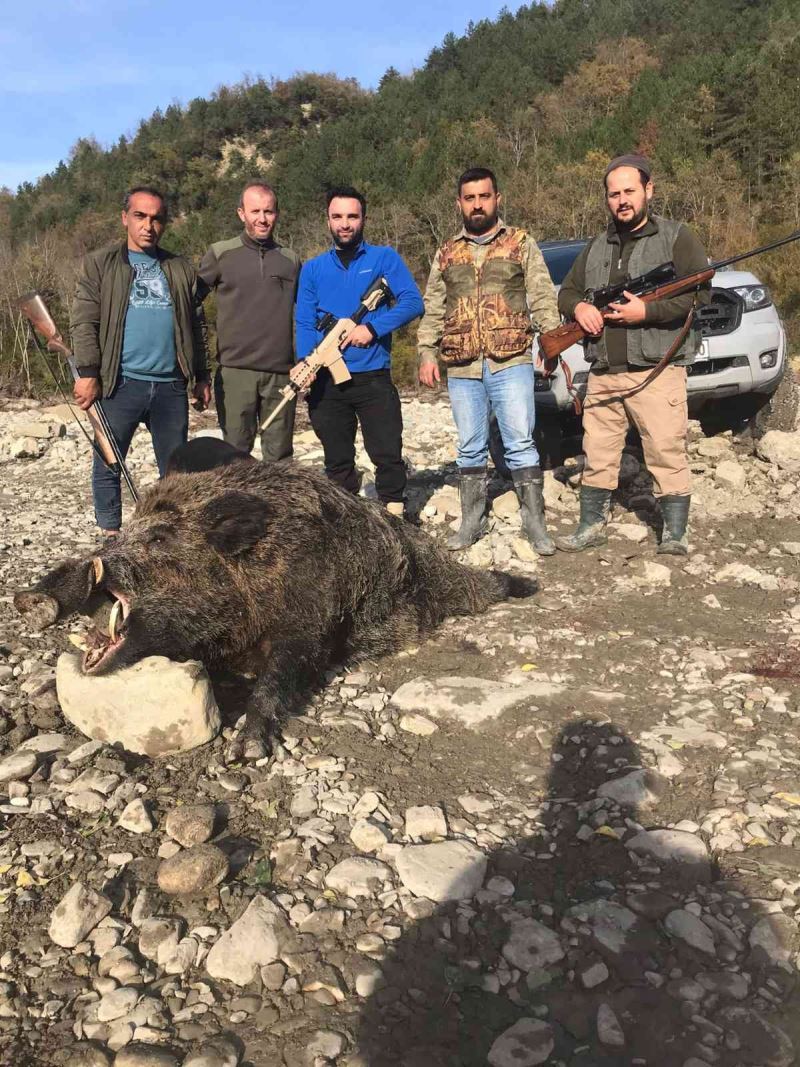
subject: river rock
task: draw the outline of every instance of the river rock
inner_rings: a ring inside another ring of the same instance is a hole
[[[165,828],[167,835],[185,848],[207,842],[213,835],[216,813],[216,807],[212,804],[197,804],[174,808],[168,813],[165,823]]]
[[[183,1062],[182,1067],[237,1067],[240,1057],[236,1046],[231,1039],[221,1036],[217,1036],[202,1045],[199,1051],[189,1055]]]
[[[81,883],[74,883],[53,911],[49,927],[49,936],[56,944],[66,948],[74,948],[111,910],[112,904],[109,899]]]
[[[342,861],[334,866],[325,877],[327,887],[347,896],[356,897],[366,897],[375,895],[385,881],[391,881],[391,869],[380,861],[363,857],[352,857]]]
[[[548,1024],[537,1019],[523,1017],[501,1034],[493,1043],[488,1054],[488,1063],[493,1067],[533,1067],[546,1062],[554,1048],[554,1041],[552,1028]]]
[[[111,674],[97,677],[84,675],[80,670],[81,656],[66,651],[59,657],[56,676],[58,697],[65,717],[78,729],[90,738],[112,744],[119,743],[129,751],[153,757],[164,756],[190,750],[213,739],[220,730],[221,719],[208,676],[202,664],[192,661],[177,663],[160,656],[147,657],[132,666]]]
[[[473,677],[458,677],[449,676],[433,679],[417,678],[402,685],[393,695],[390,702],[399,712],[422,713],[433,719],[443,718],[455,720],[472,729],[480,727],[483,723],[497,718],[502,712],[522,702],[554,696],[562,692],[564,687],[553,682],[534,681],[518,685]]]
[[[38,760],[35,752],[22,750],[18,750],[0,761],[0,783],[21,779],[26,779],[36,768]]]
[[[622,807],[643,808],[654,806],[664,791],[666,784],[662,776],[648,769],[639,768],[620,777],[609,780],[599,786],[596,795],[610,798]]]
[[[663,829],[641,831],[625,842],[627,848],[638,854],[648,856],[663,864],[669,864],[675,873],[679,873],[696,882],[709,882],[711,875],[711,866],[707,848],[702,839],[691,833],[684,831]]]
[[[128,1045],[117,1052],[114,1062],[114,1067],[178,1067],[178,1061],[170,1052],[157,1046],[140,1043]]]
[[[206,892],[223,880],[228,873],[229,863],[227,856],[216,845],[202,844],[186,849],[163,861],[158,870],[158,885],[163,892],[178,896],[192,896]]]
[[[212,978],[223,979],[240,986],[246,985],[253,980],[259,968],[275,962],[279,958],[281,947],[292,936],[284,913],[274,903],[260,894],[253,899],[245,912],[213,946],[206,959],[206,969]]]
[[[770,430],[759,439],[756,444],[756,451],[757,455],[784,470],[792,472],[800,472],[800,435],[795,432],[787,432],[776,430]]]
[[[464,841],[446,841],[438,843],[406,846],[397,856],[396,863],[399,876],[404,886],[416,895],[438,902],[472,898],[481,887],[486,872],[487,858],[476,846]]]
[[[534,918],[518,918],[511,921],[509,938],[502,950],[503,956],[514,966],[527,973],[533,970],[539,970],[562,959],[565,954],[558,936],[554,931]]]

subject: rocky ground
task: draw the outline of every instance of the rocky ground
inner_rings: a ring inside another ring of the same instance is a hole
[[[247,697],[245,679],[215,679],[225,730],[213,743],[184,755],[152,761],[83,737],[60,715],[53,670],[75,621],[31,634],[14,614],[10,595],[63,557],[88,552],[96,541],[90,512],[88,448],[62,410],[16,402],[0,411],[0,1010],[0,1062],[18,1067],[237,1067],[384,1067],[495,1067],[633,1065],[648,1067],[790,1067],[800,1046],[797,979],[800,872],[800,434],[774,431],[761,438],[704,437],[692,423],[691,458],[695,479],[691,557],[655,557],[657,519],[650,485],[633,449],[627,451],[607,549],[539,561],[519,537],[516,501],[496,478],[490,535],[467,554],[469,561],[536,575],[538,595],[496,607],[485,618],[450,621],[418,649],[341,670],[283,733],[269,758],[246,760],[234,734]],[[442,538],[457,515],[453,431],[446,403],[404,403],[412,507],[431,536]],[[579,461],[547,474],[548,521],[567,531],[576,522]],[[143,484],[155,477],[148,438],[141,433],[131,455],[134,476]],[[314,436],[301,428],[296,446],[300,462],[320,463]],[[214,419],[205,415],[194,428],[211,432]]]

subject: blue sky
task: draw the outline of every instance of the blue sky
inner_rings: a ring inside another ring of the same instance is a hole
[[[79,138],[92,136],[105,145],[130,132],[156,108],[210,94],[217,86],[239,81],[244,75],[285,78],[298,71],[334,72],[342,77],[355,77],[362,85],[374,87],[389,65],[406,74],[418,67],[449,30],[461,35],[469,22],[496,16],[504,5],[496,0],[400,0],[389,4],[361,1],[246,4],[212,0],[23,0],[9,5],[0,26],[0,186],[14,188],[53,169]]]

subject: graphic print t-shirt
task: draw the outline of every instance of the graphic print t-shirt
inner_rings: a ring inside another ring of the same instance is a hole
[[[149,381],[166,381],[180,378],[176,357],[172,300],[167,280],[157,257],[129,250],[129,260],[134,272],[125,322],[121,367],[122,376]]]

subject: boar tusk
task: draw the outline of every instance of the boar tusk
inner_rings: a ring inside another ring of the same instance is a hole
[[[95,583],[97,586],[101,583],[104,573],[104,567],[102,559],[97,557],[92,560],[92,566],[94,571]]]
[[[88,648],[84,636],[78,633],[69,633],[69,641],[80,650],[85,652]]]
[[[112,607],[109,619],[109,635],[112,641],[116,641],[117,637],[116,633],[120,612],[122,608],[121,602],[117,600]]]

